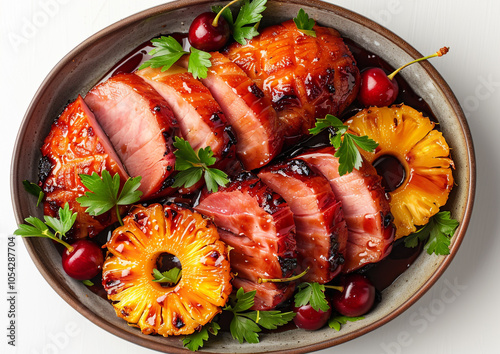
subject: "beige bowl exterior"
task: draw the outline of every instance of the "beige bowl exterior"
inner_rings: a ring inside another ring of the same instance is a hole
[[[454,174],[456,183],[446,207],[461,224],[452,239],[451,254],[447,256],[432,256],[422,253],[411,267],[389,287],[384,291],[382,303],[362,321],[346,324],[339,333],[328,328],[308,333],[297,329],[279,333],[263,334],[259,344],[239,344],[226,332],[204,345],[203,352],[275,352],[302,353],[333,346],[360,336],[395,318],[421,297],[436,281],[452,260],[462,242],[471,214],[475,191],[475,157],[470,133],[465,117],[453,92],[429,62],[409,66],[401,73],[415,91],[425,99],[439,121],[443,133],[451,148],[456,167]],[[23,189],[22,180],[36,181],[40,148],[53,120],[61,113],[67,103],[74,100],[78,94],[83,95],[118,61],[141,43],[162,33],[187,32],[191,21],[197,15],[218,2],[203,0],[182,0],[147,10],[115,23],[86,40],[64,57],[48,75],[35,95],[27,111],[18,134],[12,162],[11,183],[14,208],[18,224],[29,215],[41,216],[41,208],[36,208],[32,200]],[[81,282],[70,279],[62,270],[60,256],[49,240],[32,238],[24,240],[29,253],[42,275],[61,297],[84,316],[102,328],[125,339],[148,348],[170,353],[185,352],[180,339],[142,335],[138,329],[130,327],[121,319],[116,316],[110,303],[89,291]],[[262,26],[293,18],[301,7],[321,25],[333,27],[365,48],[377,54],[395,67],[422,56],[414,48],[393,33],[368,19],[345,9],[315,0],[294,0],[290,1],[269,1]]]

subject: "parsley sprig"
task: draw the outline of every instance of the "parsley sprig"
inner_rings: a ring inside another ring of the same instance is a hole
[[[246,292],[240,287],[236,293],[230,297],[229,302],[222,310],[232,312],[233,317],[230,323],[230,332],[233,338],[237,340],[242,344],[245,340],[249,343],[259,343],[259,333],[263,328],[273,330],[291,321],[296,314],[292,312],[270,311],[248,311],[254,304],[255,291]],[[216,335],[221,328],[216,322],[212,321],[206,325],[199,331],[187,336],[183,339],[183,343],[186,348],[192,351],[198,350],[208,339],[210,334]]]
[[[207,77],[208,69],[212,65],[210,60],[211,56],[209,53],[197,49],[193,47],[190,48],[190,52],[185,51],[180,43],[171,36],[161,36],[160,38],[156,38],[151,40],[154,47],[148,54],[154,56],[142,64],[139,68],[139,70],[149,67],[156,68],[161,68],[161,71],[166,71],[182,57],[187,54],[190,54],[188,62],[188,72],[192,73],[193,77],[203,79]]]
[[[201,347],[203,347],[205,341],[209,340],[209,334],[216,336],[221,327],[215,322],[211,322],[202,327],[202,328],[199,332],[195,332],[192,334],[188,335],[183,338],[183,346],[192,351],[197,351]]]
[[[173,144],[177,149],[174,153],[176,159],[175,166],[175,170],[180,171],[175,177],[175,181],[172,187],[176,188],[182,186],[189,188],[199,181],[203,175],[208,190],[212,192],[216,192],[219,186],[224,186],[229,182],[227,174],[218,169],[209,167],[214,164],[216,160],[210,147],[200,148],[195,152],[188,141],[176,136]]]
[[[379,144],[367,136],[358,136],[347,132],[348,126],[343,124],[342,121],[333,115],[327,114],[325,118],[317,118],[314,128],[309,129],[309,134],[316,135],[325,129],[329,129],[330,133],[329,137],[331,145],[337,149],[334,156],[339,158],[339,166],[338,171],[341,176],[352,171],[354,168],[359,169],[362,165],[363,160],[357,147],[372,153]]]
[[[293,18],[294,23],[295,22],[297,29],[298,29],[303,33],[312,37],[316,37],[316,33],[313,29],[315,23],[314,19],[310,18],[309,17],[307,13],[301,8],[298,12],[297,17]]]
[[[142,176],[133,178],[129,177],[119,193],[120,185],[120,177],[117,172],[112,178],[108,170],[102,170],[102,177],[95,172],[92,175],[80,174],[80,178],[84,186],[89,190],[82,196],[75,200],[83,207],[87,207],[86,212],[93,216],[97,216],[103,214],[113,208],[115,209],[118,220],[122,226],[123,224],[119,210],[119,205],[129,205],[139,201],[143,193],[138,190]]]
[[[153,282],[169,284],[173,286],[174,285],[178,283],[182,275],[182,271],[179,267],[174,267],[169,270],[164,272],[160,272],[157,268],[153,269],[153,278],[154,276]]]
[[[292,312],[270,311],[248,311],[254,304],[254,298],[257,291],[244,292],[243,288],[239,288],[235,296],[230,299],[230,304],[226,304],[224,310],[229,311],[233,313],[233,318],[230,324],[230,329],[231,335],[241,343],[245,341],[249,343],[259,343],[259,338],[258,333],[262,331],[261,327],[268,329],[274,329],[289,322],[296,315]]]
[[[330,308],[327,300],[325,294],[325,285],[314,282],[313,283],[305,282],[297,286],[299,290],[295,295],[294,299],[296,308],[305,305],[310,304],[313,309],[317,311],[321,309],[323,312],[327,312]]]
[[[36,206],[38,207],[43,199],[44,197],[44,192],[43,192],[41,187],[34,183],[30,182],[27,180],[23,180],[23,185],[25,190],[29,193],[33,195],[38,198]]]
[[[25,219],[26,224],[21,224],[18,229],[14,231],[14,235],[25,237],[42,237],[51,239],[63,245],[71,252],[74,248],[63,240],[67,233],[71,228],[76,220],[77,214],[72,212],[69,208],[69,204],[65,203],[64,208],[59,208],[58,212],[59,218],[44,215],[44,221],[40,220],[39,218],[30,216]]]
[[[228,22],[233,37],[237,42],[243,45],[247,44],[247,40],[251,39],[259,34],[257,28],[263,16],[262,15],[266,8],[267,0],[254,0],[250,2],[249,0],[244,0],[235,21],[231,11],[228,6],[224,7],[220,6],[213,6],[212,11],[219,14],[222,10],[221,16]]]
[[[418,245],[419,241],[426,242],[424,246],[428,254],[434,253],[437,255],[448,255],[450,252],[451,239],[455,232],[459,224],[458,220],[452,219],[449,211],[441,211],[434,215],[427,224],[416,232],[411,234],[404,239],[405,247],[413,248]]]
[[[364,319],[364,317],[363,316],[355,317],[339,316],[335,316],[331,318],[330,318],[328,322],[329,327],[337,331],[340,331],[341,325],[345,324],[348,322],[353,322]]]

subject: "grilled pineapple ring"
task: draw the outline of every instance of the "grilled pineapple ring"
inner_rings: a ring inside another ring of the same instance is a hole
[[[352,132],[361,136],[366,135],[380,144],[372,154],[360,149],[361,154],[371,163],[383,155],[391,155],[397,158],[405,168],[406,174],[404,182],[396,189],[389,193],[391,197],[390,205],[396,228],[396,239],[408,235],[416,230],[416,225],[423,225],[427,223],[430,217],[437,213],[440,207],[446,203],[453,184],[452,167],[454,167],[453,161],[449,157],[449,147],[441,132],[434,129],[435,124],[416,110],[403,104],[390,107],[371,107],[360,112],[346,122]]]
[[[216,227],[198,213],[173,205],[163,206],[155,204],[148,207],[136,206],[124,220],[124,225],[116,229],[107,244],[108,256],[103,267],[103,286],[113,304],[117,315],[127,321],[130,325],[139,327],[144,334],[158,333],[164,336],[189,334],[212,320],[225,304],[232,289],[227,247],[219,238]],[[153,281],[153,273],[158,257],[165,253],[172,254],[180,260],[182,267],[182,276],[179,282],[171,287],[165,287]]]

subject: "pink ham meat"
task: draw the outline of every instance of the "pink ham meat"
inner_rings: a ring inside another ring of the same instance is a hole
[[[394,230],[389,204],[385,196],[384,190],[381,184],[381,178],[377,174],[375,169],[366,160],[359,170],[354,169],[352,173],[340,176],[338,172],[338,158],[334,157],[335,149],[331,147],[326,147],[307,152],[297,157],[305,161],[315,170],[322,174],[329,180],[336,197],[341,201],[348,230],[348,242],[343,272],[351,272],[368,263],[378,262],[390,253],[394,236]]]
[[[143,199],[160,196],[166,192],[171,180],[170,176],[174,169],[175,159],[173,152],[172,140],[177,130],[178,124],[167,102],[147,83],[141,78],[134,74],[118,74],[93,88],[84,99],[92,110],[103,129],[108,135],[120,158],[131,176],[142,176],[140,189],[143,193]]]
[[[169,70],[162,72],[160,68],[146,68],[136,73],[153,86],[168,103],[172,109],[179,124],[182,136],[190,143],[194,150],[210,146],[217,161],[217,168],[224,168],[228,162],[235,157],[235,149],[236,139],[219,105],[206,87],[183,68],[174,64]]]
[[[50,133],[46,138],[41,149],[42,156],[39,167],[40,186],[45,194],[44,207],[44,214],[50,216],[57,217],[59,208],[67,203],[72,211],[78,213],[75,223],[70,232],[72,238],[94,237],[106,227],[112,224],[116,221],[115,213],[110,211],[98,216],[90,216],[76,200],[84,194],[87,190],[81,181],[79,174],[90,175],[95,172],[100,175],[105,168],[112,175],[118,174],[123,185],[128,176],[106,135],[97,122],[93,114],[80,96],[74,102],[69,105],[52,125]]]
[[[226,187],[215,193],[202,195],[199,205],[195,207],[197,211],[212,218],[214,222],[218,227],[220,236],[223,241],[233,248],[230,253],[231,271],[237,274],[233,282],[234,289],[241,287],[246,291],[257,290],[253,310],[269,310],[292,296],[295,287],[294,283],[258,283],[259,279],[280,278],[292,276],[296,265],[295,227],[292,214],[286,202],[278,195],[266,186],[255,176],[248,173],[244,173]]]
[[[236,152],[239,159],[247,170],[251,170],[262,167],[268,163],[280,152],[283,142],[283,136],[280,131],[278,118],[271,102],[242,69],[218,52],[211,52],[211,65],[207,77],[200,81],[209,89],[213,96],[220,105],[228,122],[233,128],[237,136]],[[183,61],[183,66],[187,66],[187,61]]]
[[[308,273],[301,279],[305,281],[323,283],[329,282],[341,271],[347,239],[347,230],[340,202],[336,198],[327,180],[321,175],[314,172],[304,161],[297,159],[264,168],[258,175],[273,191],[281,195],[289,205],[292,211],[297,230],[296,235],[299,271],[303,271],[310,266]]]

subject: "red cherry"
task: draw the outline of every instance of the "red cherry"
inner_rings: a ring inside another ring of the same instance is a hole
[[[398,84],[394,79],[395,75],[404,68],[414,63],[436,57],[444,56],[450,48],[444,47],[438,51],[431,55],[414,60],[404,65],[388,75],[380,68],[366,68],[361,74],[361,82],[358,97],[359,102],[365,106],[388,106],[394,102],[398,94],[399,90]]]
[[[331,303],[333,308],[342,315],[352,317],[361,316],[367,313],[373,306],[375,299],[375,288],[371,282],[365,277],[359,274],[349,274],[340,278],[340,287],[343,287],[343,291],[337,291],[332,294]]]
[[[361,74],[361,79],[360,90],[358,94],[358,99],[363,106],[388,106],[394,102],[398,94],[399,90],[397,82],[393,79],[389,79],[386,73],[380,68],[367,68]]]
[[[216,51],[221,49],[227,42],[230,36],[230,29],[227,22],[223,17],[219,17],[214,27],[214,20],[218,14],[211,12],[205,12],[196,17],[191,24],[189,31],[188,38],[191,45],[197,49],[205,51]]]
[[[324,326],[328,320],[331,314],[331,306],[327,312],[325,312],[320,309],[318,311],[314,310],[310,304],[298,307],[294,307],[293,311],[297,314],[295,316],[293,319],[295,325],[299,328],[307,330],[316,330]]]
[[[101,271],[103,264],[103,256],[101,248],[95,243],[87,239],[83,239],[77,241],[71,245],[72,250],[66,249],[62,255],[62,266],[66,273],[73,278],[79,280],[87,280],[93,278]]]

